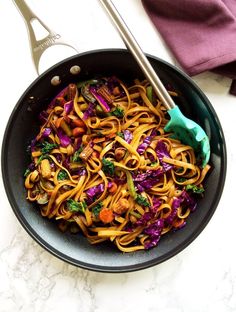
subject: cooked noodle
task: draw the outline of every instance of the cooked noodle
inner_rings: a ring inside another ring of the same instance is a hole
[[[189,215],[196,207],[196,196],[201,196],[204,190],[202,183],[211,166],[200,167],[193,149],[172,138],[170,133],[165,133],[164,127],[168,121],[168,115],[160,100],[152,93],[152,89],[146,81],[141,82],[137,80],[129,87],[114,76],[70,85],[59,94],[40,115],[42,123],[39,132],[31,144],[31,162],[25,174],[25,186],[27,190],[27,200],[38,203],[43,217],[57,220],[62,231],[69,229],[72,233],[82,232],[93,245],[109,240],[123,252],[131,252],[156,246],[161,236],[170,231],[180,229],[185,225]],[[171,96],[178,96],[174,91],[170,91]]]

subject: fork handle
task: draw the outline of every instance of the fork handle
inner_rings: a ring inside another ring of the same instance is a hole
[[[133,55],[139,65],[145,76],[148,80],[156,93],[162,101],[166,108],[169,110],[175,107],[176,105],[170,96],[168,92],[154,70],[141,48],[132,34],[114,5],[111,0],[100,0],[113,22],[120,34],[125,44],[130,51]]]

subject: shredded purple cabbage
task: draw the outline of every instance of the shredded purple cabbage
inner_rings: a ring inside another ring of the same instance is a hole
[[[148,152],[147,153],[147,157],[153,164],[156,160],[153,154],[152,154]]]
[[[103,97],[97,93],[97,92],[95,87],[91,87],[91,85],[89,89],[93,96],[97,98],[99,102],[99,103],[104,111],[105,112],[110,112],[111,108],[110,107]]]
[[[136,222],[135,225],[140,226],[140,225],[143,226],[147,225],[148,222],[154,218],[158,208],[161,204],[161,200],[154,198],[153,204],[154,205],[150,207],[150,211],[145,212]]]
[[[57,134],[60,140],[60,143],[62,147],[66,147],[71,143],[71,139],[59,128],[57,132]]]
[[[136,221],[135,225],[139,226],[143,226],[147,225],[147,224],[153,217],[153,212],[149,211],[147,212],[146,212]]]
[[[158,243],[160,239],[162,230],[163,230],[164,226],[164,219],[158,219],[153,223],[148,226],[144,229],[144,233],[148,235],[150,240],[149,241],[145,243],[145,249],[149,249],[156,246]]]
[[[104,184],[101,184],[97,185],[88,189],[87,191],[86,189],[86,193],[88,197],[93,198],[95,196],[99,195],[104,192],[105,186],[104,188]]]
[[[145,226],[143,233],[148,235],[149,237],[148,241],[145,244],[145,249],[149,249],[156,246],[160,240],[161,234],[165,224],[172,225],[177,213],[178,208],[182,205],[191,210],[192,213],[196,208],[196,201],[188,192],[184,190],[179,197],[174,199],[172,205],[172,210],[170,214],[167,218],[163,219],[163,218],[157,220],[149,224],[155,217],[158,208],[161,204],[161,200],[155,197],[153,199],[153,205],[150,210],[144,213],[141,217],[135,224],[135,226]],[[184,222],[173,230],[178,230],[182,228],[187,224]]]
[[[95,107],[93,103],[90,102],[87,109],[84,113],[83,116],[83,120],[86,120],[90,117],[94,116],[94,112],[95,114],[94,109]]]
[[[140,192],[142,192],[146,190],[150,189],[156,185],[157,183],[157,181],[155,180],[149,179],[151,180],[147,180],[140,183],[135,184],[135,185],[139,191]]]
[[[166,172],[170,170],[173,166],[164,162],[162,159],[164,158],[162,157],[166,157],[170,158],[170,155],[164,142],[160,140],[160,142],[159,140],[156,147],[156,151],[155,149],[157,155],[159,159],[161,164],[162,164],[163,170]]]
[[[183,190],[180,196],[179,197],[174,199],[172,205],[172,210],[170,214],[165,220],[167,223],[171,225],[173,222],[177,214],[177,209],[181,206],[185,206],[185,207],[190,209],[191,212],[195,211],[197,204],[196,200],[191,196],[190,197],[189,193],[184,190]]]
[[[87,173],[86,169],[83,167],[75,169],[73,169],[71,170],[74,175],[83,176],[85,176]]]
[[[114,181],[117,185],[123,185],[127,182],[127,178],[126,175],[122,177],[115,176]]]
[[[138,183],[135,184],[135,185],[138,191],[141,193],[145,191],[145,188]]]
[[[158,129],[154,128],[151,133],[150,135],[152,138],[158,135],[157,130]]]
[[[180,206],[182,202],[182,198],[175,198],[172,203],[172,207],[171,207],[172,209],[170,214],[165,220],[167,223],[171,225],[173,223],[174,219],[175,218],[177,214],[177,210]]]
[[[64,104],[64,110],[67,116],[72,110],[73,108],[73,100],[70,101]]]
[[[51,128],[45,128],[42,134],[42,138],[46,138],[50,135],[52,131]]]
[[[191,212],[195,211],[197,206],[197,202],[195,198],[188,193],[187,191],[183,190],[183,191],[180,196],[180,197],[182,200],[182,204],[189,208]]]
[[[152,199],[153,204],[150,208],[150,209],[154,215],[156,213],[162,202],[159,198],[155,197]]]
[[[128,130],[124,130],[123,132],[124,136],[124,140],[129,144],[130,144],[133,138],[133,134]]]
[[[142,173],[132,174],[133,181],[136,182],[140,182],[144,180],[148,177],[149,177],[150,174],[148,170],[144,173]]]
[[[140,192],[142,192],[145,190],[147,190],[155,186],[159,180],[163,175],[163,171],[159,168],[156,170],[148,170],[144,173],[139,173],[136,175],[133,174],[133,180],[135,184],[135,185]]]
[[[58,162],[59,163],[61,163],[62,159],[62,155],[60,154],[56,154],[54,155],[56,159]]]
[[[142,143],[138,146],[137,151],[140,155],[142,155],[150,144],[152,139],[152,138],[151,136],[147,136],[144,140],[143,143]]]
[[[30,148],[31,152],[35,151],[36,146],[37,142],[36,138],[35,140],[34,138],[32,141],[31,139]]]
[[[108,182],[108,187],[107,185],[108,189],[112,187],[113,183],[112,182]]]
[[[67,156],[63,162],[63,166],[68,170],[70,170],[70,158],[68,155],[68,158]]]

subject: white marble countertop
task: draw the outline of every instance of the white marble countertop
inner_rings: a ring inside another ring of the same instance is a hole
[[[0,185],[1,214],[0,223],[0,312],[61,312],[66,310],[72,312],[142,311],[153,312],[229,312],[236,311],[236,255],[234,245],[236,212],[234,195],[235,191],[236,154],[235,135],[236,97],[227,95],[231,80],[211,73],[205,73],[193,78],[207,95],[214,107],[222,124],[226,140],[228,153],[228,171],[224,191],[216,212],[205,229],[196,240],[178,255],[159,265],[137,272],[121,274],[102,274],[77,268],[59,260],[40,247],[23,229],[16,218],[6,197],[2,181]],[[31,7],[45,22],[63,36],[77,45],[80,52],[100,48],[124,47],[123,43],[100,6],[98,0],[70,0],[66,1],[46,0],[27,0]],[[27,33],[23,20],[12,1],[2,0],[0,12],[1,46],[0,67],[2,80],[1,87],[1,107],[3,111],[0,115],[1,140],[10,114],[20,96],[27,87],[37,76],[31,58]],[[175,61],[149,20],[142,7],[140,0],[113,0],[145,52],[158,56],[171,63]],[[70,55],[57,48],[44,55],[43,63],[45,67],[51,65],[56,61]]]

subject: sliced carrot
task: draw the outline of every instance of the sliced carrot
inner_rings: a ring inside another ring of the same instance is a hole
[[[72,124],[73,126],[78,127],[86,127],[84,122],[80,119],[79,118],[77,119],[73,119]]]
[[[76,137],[80,136],[80,135],[85,133],[85,128],[81,127],[75,127],[77,128],[73,128],[72,133],[73,136]]]
[[[100,211],[99,216],[100,220],[104,223],[109,223],[113,221],[114,217],[112,210],[107,208],[104,208]]]
[[[57,119],[56,120],[54,123],[57,129],[58,128],[59,128],[61,124],[62,120],[63,122],[63,117],[61,117]]]
[[[112,194],[114,194],[117,190],[118,187],[116,183],[114,182],[112,182],[111,187],[107,190]]]

